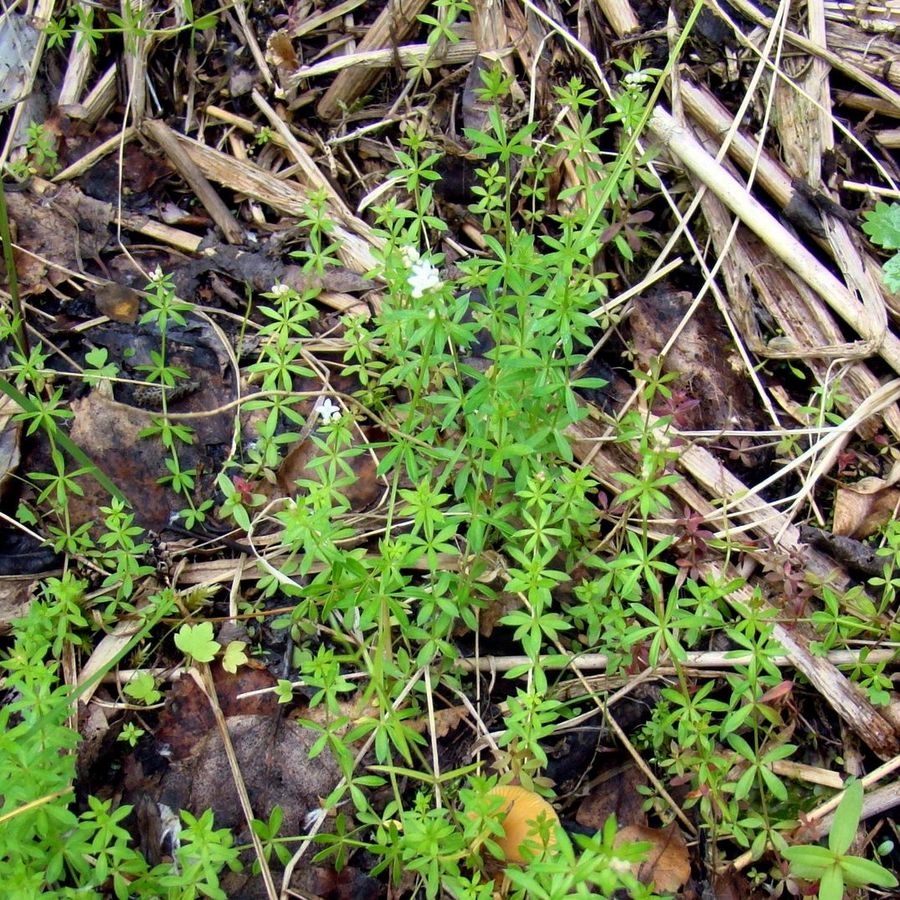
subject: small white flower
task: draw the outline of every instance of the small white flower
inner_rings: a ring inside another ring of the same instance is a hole
[[[157,265],[156,267],[150,275],[150,279],[151,283],[157,284],[161,283],[165,279],[165,275],[160,265]]]
[[[419,252],[414,246],[404,246],[400,248],[400,253],[404,263],[407,267],[411,267],[419,260],[420,256]]]
[[[271,287],[270,292],[275,298],[280,298],[289,293],[291,289],[288,285],[281,283],[276,283]]]
[[[630,87],[636,87],[642,84],[648,83],[653,81],[653,76],[645,72],[639,71],[626,73],[623,79],[624,84]]]
[[[438,270],[429,260],[420,259],[413,264],[411,272],[407,280],[410,286],[412,297],[417,299],[422,297],[427,292],[441,287],[441,281]]]
[[[341,407],[336,404],[328,397],[320,397],[316,402],[313,410],[314,414],[317,414],[322,422],[327,423],[335,421],[341,417],[342,413]]]

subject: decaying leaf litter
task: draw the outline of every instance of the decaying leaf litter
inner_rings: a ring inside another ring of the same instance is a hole
[[[823,609],[875,610],[865,585],[884,571],[875,552],[898,508],[899,299],[883,285],[881,257],[860,229],[862,213],[897,196],[900,13],[895,5],[707,6],[700,11],[651,3],[550,4],[473,2],[471,10],[422,3],[351,3],[171,9],[139,4],[146,28],[53,46],[43,25],[64,15],[50,3],[5,13],[5,31],[29,50],[15,78],[4,77],[4,160],[24,177],[6,189],[17,279],[5,278],[4,303],[23,303],[25,347],[43,346],[53,375],[28,382],[39,395],[63,388],[67,435],[126,496],[142,529],[134,609],[163,586],[178,596],[179,610],[146,628],[129,612],[62,657],[62,678],[79,689],[76,806],[89,792],[135,806],[127,822],[135,843],[153,863],[172,856],[179,809],[213,814],[247,849],[245,870],[222,876],[228,896],[402,896],[422,887],[412,872],[392,884],[369,850],[350,853],[346,868],[301,836],[251,874],[262,845],[247,823],[281,806],[285,836],[357,828],[352,806],[324,802],[345,777],[330,748],[309,761],[309,749],[328,720],[307,684],[281,705],[274,690],[298,677],[294,649],[332,648],[349,639],[295,621],[285,583],[314,577],[323,563],[303,567],[275,512],[303,496],[316,476],[322,421],[345,412],[355,423],[340,547],[354,557],[379,554],[384,533],[410,527],[391,507],[398,484],[384,472],[386,449],[403,424],[371,406],[359,374],[344,374],[347,316],[378,317],[389,291],[379,262],[387,242],[373,210],[401,191],[396,172],[404,127],[420,128],[440,157],[431,210],[448,228],[431,235],[445,278],[498,245],[483,217],[473,212],[482,165],[465,130],[492,128],[485,72],[511,79],[501,116],[511,131],[535,122],[530,142],[578,122],[559,91],[575,76],[597,92],[596,126],[628,84],[658,85],[637,138],[615,124],[550,162],[537,233],[553,237],[553,217],[567,214],[580,168],[621,153],[645,160],[649,172],[588,262],[606,286],[583,371],[607,382],[580,395],[590,414],[565,429],[575,461],[596,480],[592,554],[609,560],[629,546],[629,534],[666,545],[666,585],[718,581],[735,622],[749,609],[771,626],[783,682],[758,699],[773,727],[767,751],[794,742],[802,751],[767,764],[799,799],[789,843],[820,839],[848,776],[861,777],[867,790],[858,847],[872,831],[895,841],[896,695],[859,686],[860,663],[893,676],[892,604],[870,614],[883,627],[837,649],[825,645]],[[671,685],[727,700],[743,647],[721,635],[676,656],[644,639],[596,653],[569,631],[546,643],[544,664],[553,699],[578,702],[542,739],[547,764],[525,768],[502,738],[505,718],[530,662],[502,618],[521,608],[500,542],[476,561],[443,547],[439,567],[483,580],[494,600],[451,632],[457,658],[425,660],[390,709],[426,738],[414,762],[429,776],[392,773],[391,784],[410,801],[423,782],[436,785],[437,809],[456,800],[436,775],[478,762],[533,787],[550,787],[564,826],[594,832],[615,813],[620,841],[651,844],[637,877],[677,896],[753,896],[772,882],[770,850],[711,838],[699,811],[706,787],[695,771],[665,767],[636,738]],[[2,610],[8,630],[46,579],[71,569],[98,595],[103,575],[84,553],[47,553],[51,511],[31,473],[52,470],[53,448],[38,430],[26,435],[14,394],[0,410],[3,507]],[[306,373],[289,378],[295,425],[268,477],[250,482],[232,472],[266,413],[250,402],[259,390],[260,298],[280,284],[311,298],[320,314],[297,343]],[[615,498],[646,470],[647,442],[621,428],[631,410],[647,423],[667,418],[666,508],[649,519]],[[178,465],[196,473],[192,504],[212,514],[194,527],[173,515],[185,504],[165,477],[167,448],[142,434],[160,415],[194,429]],[[185,318],[169,331],[167,363],[185,373],[176,387],[151,383],[160,333],[146,319],[148,282],[156,271],[170,276]],[[170,634],[183,623],[213,622],[219,645],[242,641],[250,660],[232,673],[221,662],[186,665]],[[111,501],[104,481],[85,471],[66,503],[66,530],[97,530]],[[336,256],[318,272],[290,255],[310,239],[312,202],[326,212]],[[342,708],[351,726],[385,715],[349,670]],[[122,691],[141,672],[158,680],[159,702],[141,708]],[[253,519],[230,529],[212,513],[228,501],[221,476]],[[349,739],[355,772],[379,772],[372,738]],[[559,610],[592,575],[586,558],[552,594]],[[119,365],[119,376],[83,378],[88,352]],[[482,371],[503,363],[476,343],[466,364]],[[391,791],[365,787],[372,810],[385,810]],[[136,746],[115,740],[129,722],[145,730]],[[748,762],[724,744],[737,784]],[[4,358],[8,380],[16,375],[12,335]],[[524,221],[530,204],[514,192],[516,222]],[[651,397],[636,371],[667,387]],[[389,388],[400,406],[409,394],[401,384]]]

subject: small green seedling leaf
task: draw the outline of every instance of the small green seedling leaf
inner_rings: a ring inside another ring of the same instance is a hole
[[[225,670],[232,674],[236,673],[238,667],[248,662],[248,656],[243,652],[247,642],[239,641],[232,641],[226,646],[222,660],[222,665]]]
[[[149,673],[144,672],[136,675],[124,686],[124,691],[128,696],[137,701],[148,705],[155,704],[160,700],[162,696],[161,692],[157,690],[155,680]]]
[[[203,622],[196,625],[183,625],[175,635],[175,644],[185,655],[190,656],[195,662],[206,663],[211,662],[222,647],[213,637],[213,625],[209,622]]]
[[[863,786],[858,780],[848,785],[837,809],[829,836],[827,848],[817,845],[801,845],[787,848],[781,853],[789,863],[791,875],[805,880],[819,883],[818,900],[842,900],[845,885],[856,887],[871,885],[882,887],[897,887],[898,881],[892,873],[877,863],[867,859],[846,855],[858,828],[863,806]]]
[[[863,799],[863,789],[860,781],[854,781],[846,787],[846,791],[836,811],[828,840],[828,846],[835,855],[842,855],[846,853],[850,846],[856,833],[862,809]]]

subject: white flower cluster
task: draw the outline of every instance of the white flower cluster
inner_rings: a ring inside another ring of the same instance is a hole
[[[318,415],[319,419],[324,423],[329,423],[335,421],[342,416],[342,408],[327,397],[320,397],[316,402],[313,409],[313,414]]]
[[[643,84],[651,82],[654,80],[654,76],[642,71],[628,72],[623,79],[623,83],[628,87],[637,87]]]
[[[290,292],[291,288],[287,284],[281,283],[275,283],[270,290],[270,294],[277,299],[283,297]]]
[[[428,259],[418,259],[413,263],[410,274],[407,279],[413,298],[421,298],[425,293],[440,288],[442,283],[437,269]]]

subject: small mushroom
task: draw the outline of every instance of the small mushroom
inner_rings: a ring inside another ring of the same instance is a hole
[[[558,814],[549,802],[532,791],[517,785],[494,786],[488,793],[489,796],[500,796],[505,800],[500,810],[504,817],[502,823],[505,832],[504,837],[495,839],[505,855],[506,862],[522,864],[525,860],[521,851],[523,843],[529,845],[534,852],[542,848],[542,832],[546,827],[538,824],[538,820],[543,819],[551,826],[545,847],[552,847],[557,843],[553,827],[559,823]]]

